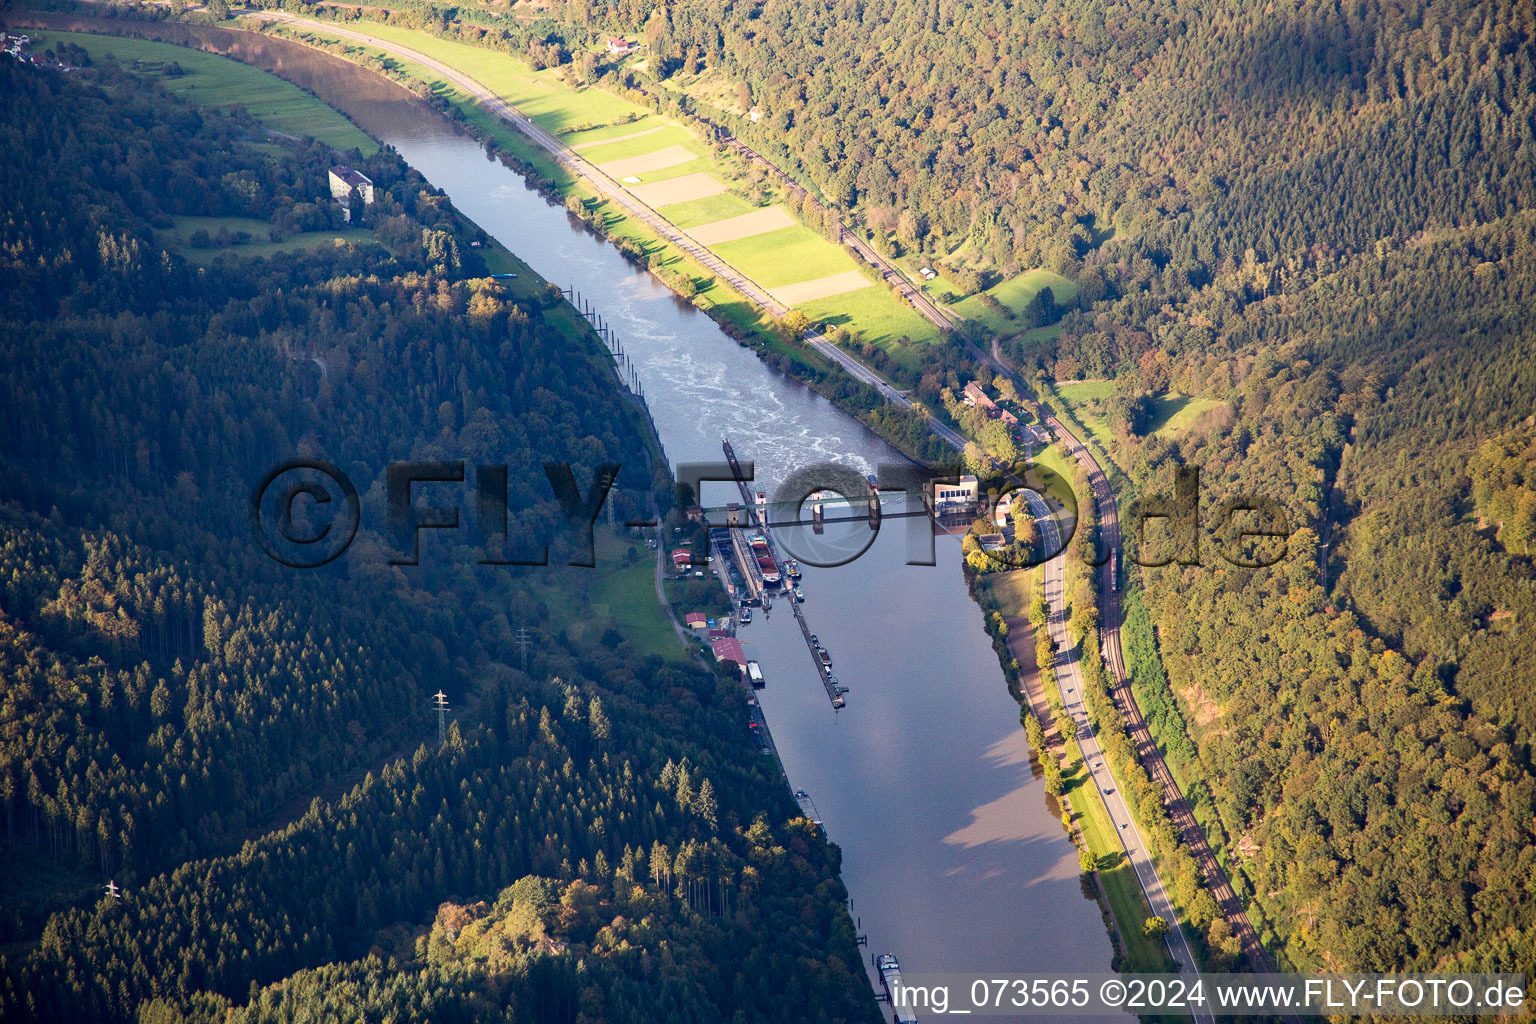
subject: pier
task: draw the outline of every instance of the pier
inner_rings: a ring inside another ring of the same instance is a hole
[[[727,572],[722,582],[731,596],[748,605],[762,605],[765,594],[763,583],[749,551],[743,542],[738,529],[726,527],[710,529],[709,533],[711,544],[722,561],[722,565],[734,565],[742,580],[741,593],[732,583]]]
[[[733,519],[727,531],[740,558],[744,549],[748,568],[755,569],[756,565],[741,536],[741,525],[734,520],[734,513],[739,512],[746,517],[746,526],[758,529],[765,540],[776,563],[782,566],[784,561],[775,548],[765,515],[760,515],[756,497],[745,478],[731,444],[727,438],[722,441],[723,450],[732,474],[741,492],[743,503],[739,509],[732,509]],[[822,657],[824,651],[812,638],[812,634],[805,619],[800,602],[789,600],[788,604],[801,631],[816,670],[834,710],[841,710],[845,705],[842,689],[832,673],[829,656],[825,661]],[[760,596],[766,591],[759,574],[756,578]],[[754,580],[753,573],[743,571],[744,580]]]

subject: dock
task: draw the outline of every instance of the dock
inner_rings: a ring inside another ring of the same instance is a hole
[[[759,515],[759,504],[744,475],[729,439],[725,438],[722,443],[727,462],[743,498],[742,506],[731,511],[745,516],[745,526],[758,530],[767,543],[775,562],[782,567],[784,560],[775,547],[765,515]],[[844,691],[832,673],[830,658],[823,659],[824,649],[814,641],[799,601],[791,599],[788,604],[802,633],[813,663],[834,710],[840,710],[845,706]],[[739,557],[750,563],[750,567],[756,569],[756,560],[752,558],[743,538],[741,525],[733,521],[726,531]],[[761,600],[767,591],[759,574],[757,578],[757,597]],[[754,578],[753,573],[744,571],[743,579],[750,581]]]
[[[728,575],[723,581],[732,597],[747,605],[762,606],[765,592],[761,576],[757,571],[749,550],[743,542],[738,529],[717,527],[710,530],[709,534],[712,545],[724,565],[734,565],[742,581],[740,590],[732,585]]]

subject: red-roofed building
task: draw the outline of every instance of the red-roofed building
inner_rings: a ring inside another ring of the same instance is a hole
[[[979,384],[973,381],[967,384],[963,390],[963,399],[964,404],[975,406],[991,412],[997,408],[996,403],[989,398]]]
[[[685,615],[685,623],[691,629],[701,630],[707,628],[708,622],[707,616],[701,612],[690,612]]]
[[[679,548],[671,551],[671,558],[676,569],[680,571],[686,571],[692,566],[692,552],[686,548]]]
[[[734,662],[740,669],[744,669],[747,661],[743,648],[739,640],[733,637],[723,637],[713,641],[712,647],[714,655],[717,660]]]

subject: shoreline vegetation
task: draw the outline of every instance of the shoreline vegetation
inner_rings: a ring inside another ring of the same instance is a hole
[[[939,415],[929,408],[900,409],[798,339],[803,323],[793,314],[779,322],[644,225],[620,213],[561,164],[470,97],[414,63],[347,40],[320,37],[308,27],[238,18],[230,23],[194,11],[174,21],[163,4],[102,4],[59,2],[34,4],[20,11],[108,23],[113,27],[91,26],[83,31],[150,39],[191,50],[217,51],[175,39],[157,39],[151,34],[161,25],[197,26],[285,39],[365,68],[410,91],[487,148],[488,152],[553,204],[562,205],[590,231],[612,243],[633,265],[651,272],[680,297],[705,313],[727,334],[775,368],[817,392],[916,461],[934,465],[946,461],[950,450],[930,432],[927,415]],[[898,386],[913,387],[917,381],[911,369],[867,346],[852,353],[887,378],[897,376]],[[924,347],[924,353],[937,359],[926,371],[963,366],[963,353],[955,346],[935,342]],[[634,129],[614,127],[619,134]]]
[[[931,463],[950,453],[931,433],[921,413],[902,413],[799,341],[789,327],[761,312],[751,320],[741,314],[748,300],[630,217],[608,217],[599,198],[557,161],[510,128],[473,115],[479,104],[467,97],[445,98],[446,83],[436,90],[423,80],[432,73],[406,61],[345,40],[317,38],[314,32],[290,24],[241,21],[236,24],[210,22],[210,27],[284,38],[361,66],[406,88],[487,147],[488,152],[523,179],[553,205],[562,205],[587,228],[614,245],[630,262],[655,274],[668,287],[711,317],[731,338],[755,351],[764,361],[818,392],[911,457]],[[1065,803],[1071,820],[1063,820],[1076,845],[1094,858],[1091,874],[1085,859],[1085,884],[1098,902],[1123,969],[1162,969],[1168,961],[1159,941],[1142,934],[1140,924],[1150,913],[1099,800],[1072,801],[1070,791],[1050,794]],[[1034,730],[1026,728],[1036,758],[1063,757],[1068,778],[1077,775],[1083,763],[1074,743],[1038,745]],[[1015,699],[1021,700],[1021,723],[1041,719],[1020,687],[1005,641],[997,652]],[[984,613],[984,626],[997,642],[997,624],[979,585],[984,578],[967,572],[969,593]],[[153,31],[159,20],[114,17],[115,25]],[[63,5],[88,18],[102,13],[88,5]],[[174,40],[153,40],[195,52],[214,52]],[[727,302],[711,301],[707,294],[717,289],[732,300]],[[616,137],[591,143],[623,141],[625,128],[615,124]],[[144,38],[136,35],[102,31],[105,37]],[[713,281],[711,288],[699,289],[700,276]],[[1067,408],[1058,398],[1052,407]],[[1080,778],[1070,788],[1082,788]]]
[[[965,323],[940,345],[895,345],[849,334],[855,354],[922,404],[915,415],[885,407],[867,390],[796,343],[796,323],[772,323],[579,188],[566,207],[723,324],[723,328],[919,459],[944,458],[922,421],[967,428],[966,464],[1012,449],[955,401],[969,375],[986,388],[1007,361],[1122,498],[1158,500],[1183,468],[1200,467],[1215,500],[1280,493],[1291,558],[1249,573],[1178,563],[1127,574],[1119,596],[1097,593],[1119,634],[1099,660],[1094,592],[1068,587],[1074,629],[1056,640],[1080,646],[1091,715],[1112,733],[1105,764],[1132,759],[1121,781],[1169,889],[1212,970],[1267,948],[1294,969],[1508,969],[1536,960],[1536,829],[1535,707],[1518,683],[1532,676],[1529,623],[1536,618],[1530,394],[1536,207],[1536,39],[1518,4],[1196,5],[1175,10],[1115,0],[1098,9],[986,2],[954,21],[910,0],[890,4],[882,27],[793,5],[713,7],[704,0],[610,7],[389,0],[390,8],[254,0],[343,24],[373,24],[479,69],[507,53],[537,81],[510,84],[609,106],[563,125],[626,169],[648,193],[678,199],[695,160],[717,163],[754,146]],[[809,300],[838,285],[834,252],[807,247],[800,313],[841,331],[878,319],[878,287]],[[669,208],[749,263],[769,249],[764,238],[726,238],[718,223],[775,204],[775,177]],[[228,21],[226,0],[112,6],[41,0],[59,10],[213,26]],[[489,117],[384,53],[353,53],[466,127]],[[1247,913],[1215,918],[1200,880],[1207,842]],[[1141,760],[1168,785],[1199,862],[1161,841],[1169,829]],[[562,177],[559,166],[489,127],[492,152]],[[1124,684],[1140,748],[1129,750],[1103,683]],[[1036,466],[1073,480],[1072,455],[1051,447]],[[663,121],[696,127],[699,139],[633,135]],[[623,124],[624,102],[649,112]]]
[[[569,461],[580,479],[616,463],[615,519],[671,504],[670,479],[647,468],[648,426],[600,343],[553,289],[530,274],[501,282],[471,226],[436,188],[389,151],[355,162],[376,188],[362,220],[374,238],[245,258],[234,240],[207,263],[160,252],[159,234],[229,218],[289,237],[341,226],[328,180],[335,152],[317,141],[261,142],[250,117],[199,107],[152,84],[167,68],[127,67],[62,39],[35,67],[0,59],[6,170],[20,211],[6,234],[9,410],[0,425],[12,470],[0,504],[6,632],[0,776],[7,813],[0,1016],[7,1020],[149,1020],[390,1019],[427,1007],[440,1019],[478,1019],[534,1005],[573,1020],[579,1006],[613,1019],[731,1020],[772,999],[823,1007],[830,1019],[877,1022],[831,844],[808,823],[750,745],[741,690],[688,662],[642,653],[643,633],[668,626],[654,599],[644,622],[619,613],[640,605],[653,570],[631,545],[627,574],[567,581],[538,568],[465,572],[484,549],[447,537],[407,575],[379,559],[297,573],[262,554],[240,495],[280,451],[322,451],[378,500],[390,443],[505,459],[511,550],[558,540],[559,502],[524,484],[547,459]],[[356,540],[382,555],[390,543],[368,528]],[[432,688],[452,701],[445,718],[428,710]],[[523,626],[542,635],[519,651]]]

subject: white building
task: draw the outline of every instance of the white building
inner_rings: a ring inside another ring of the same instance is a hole
[[[940,514],[974,509],[979,499],[979,489],[977,477],[967,474],[959,477],[956,483],[935,482],[931,485],[933,492],[934,510]]]
[[[347,220],[350,221],[351,205],[351,197],[354,191],[361,196],[365,208],[374,202],[374,187],[372,181],[366,176],[347,166],[341,165],[332,168],[329,173],[329,180],[332,196],[341,205]]]
[[[1000,528],[1006,527],[1013,514],[1016,501],[1020,495],[1015,491],[1010,491],[1002,496],[998,501],[995,508],[993,520],[995,525]]]

